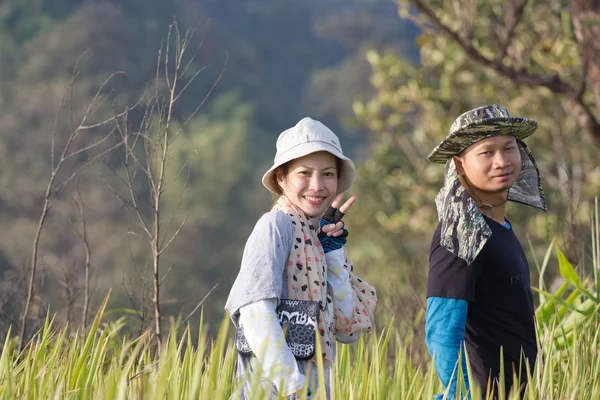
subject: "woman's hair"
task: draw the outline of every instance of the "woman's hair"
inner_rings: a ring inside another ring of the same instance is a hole
[[[278,198],[283,195],[283,190],[280,186],[278,182],[278,176],[287,176],[289,171],[289,165],[293,160],[287,162],[276,168],[275,172],[273,173],[271,178],[274,185],[277,189],[277,194],[274,194],[274,201],[277,201]],[[336,161],[336,171],[338,175],[339,180],[339,175],[342,165],[341,160],[337,157],[335,157]]]
[[[279,176],[287,176],[287,175],[289,171],[289,166],[290,162],[288,162],[276,168],[276,169],[272,175],[271,178],[274,185],[277,189],[277,194],[273,195],[276,201],[282,194],[283,196],[283,190],[279,184],[278,179]]]

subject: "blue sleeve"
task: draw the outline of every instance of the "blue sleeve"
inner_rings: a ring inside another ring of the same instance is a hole
[[[464,338],[467,316],[468,304],[466,300],[436,297],[429,297],[427,301],[426,322],[425,326],[426,336],[426,344],[429,352],[433,359],[435,369],[444,387],[450,386],[449,393],[450,400],[456,398],[457,364],[460,350],[464,348]],[[469,384],[467,372],[466,359],[462,355],[462,370],[467,391],[469,390]]]

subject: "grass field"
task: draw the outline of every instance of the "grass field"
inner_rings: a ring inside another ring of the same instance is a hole
[[[44,327],[20,353],[16,348],[16,338],[7,338],[0,357],[0,398],[6,399],[228,399],[235,395],[238,387],[235,377],[236,352],[232,344],[231,323],[225,318],[217,336],[209,339],[201,319],[198,337],[191,337],[189,326],[176,332],[173,328],[162,346],[160,359],[156,358],[155,342],[149,333],[130,340],[123,335],[125,319],[109,320],[104,315],[108,297],[102,304],[86,338],[62,328],[55,328],[49,317]],[[551,245],[543,262],[535,265],[542,277],[534,289],[540,300],[536,313],[541,352],[535,370],[528,371],[529,383],[526,392],[526,399],[600,399],[599,307],[600,301],[600,277],[598,271],[598,223],[592,231],[593,276],[584,281],[558,248]],[[332,377],[332,392],[335,399],[431,399],[443,389],[430,362],[415,365],[411,340],[395,330],[380,327],[379,331],[353,345],[340,345]],[[557,266],[565,282],[552,293],[545,288],[543,277],[548,270]],[[513,393],[500,393],[500,398],[519,398]],[[252,398],[261,399],[260,386],[256,385],[257,391]],[[313,399],[323,399],[323,393],[315,393]]]

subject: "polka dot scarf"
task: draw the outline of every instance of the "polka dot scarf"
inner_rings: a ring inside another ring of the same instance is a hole
[[[362,329],[371,329],[374,324],[374,308],[377,300],[375,289],[369,284],[354,275],[352,265],[347,258],[343,267],[347,269],[350,275],[350,282],[353,289],[353,315],[351,319],[342,315],[332,302],[332,293],[328,293],[327,274],[328,269],[324,252],[317,235],[316,228],[307,216],[293,205],[286,197],[282,195],[273,208],[284,212],[292,219],[294,239],[287,264],[288,298],[295,300],[307,300],[320,302],[321,310],[318,325],[318,330],[321,337],[321,346],[325,365],[331,365],[335,353],[336,331],[350,336]]]

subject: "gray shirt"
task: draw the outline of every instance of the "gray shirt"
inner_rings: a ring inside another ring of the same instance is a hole
[[[263,215],[256,224],[246,244],[239,273],[233,285],[224,309],[230,314],[236,328],[238,323],[239,309],[244,306],[265,299],[275,298],[280,299],[287,295],[287,275],[284,267],[288,260],[293,240],[293,227],[291,219],[283,212],[279,210],[274,210]]]

